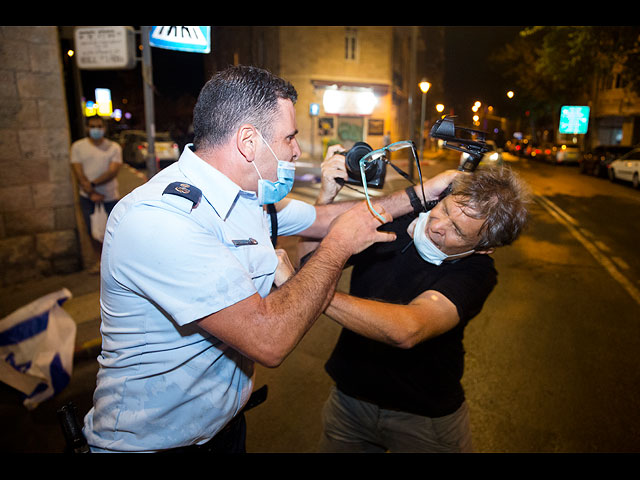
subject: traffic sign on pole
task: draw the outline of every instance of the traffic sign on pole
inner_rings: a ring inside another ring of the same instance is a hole
[[[562,106],[559,127],[559,134],[587,134],[590,109],[588,106]]]
[[[152,26],[149,39],[149,44],[154,47],[172,50],[200,53],[210,53],[210,26]]]

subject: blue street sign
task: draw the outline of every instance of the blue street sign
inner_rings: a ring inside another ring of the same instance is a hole
[[[590,109],[588,106],[563,106],[561,109],[561,115],[559,125],[559,134],[586,134],[588,128],[588,124]]]
[[[154,47],[172,50],[200,53],[209,53],[211,37],[210,32],[210,26],[152,26],[149,37],[149,44]]]

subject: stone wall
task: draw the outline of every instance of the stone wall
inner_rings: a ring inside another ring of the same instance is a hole
[[[52,274],[72,272],[81,269],[82,259],[78,237],[74,190],[70,166],[70,139],[57,26],[38,27],[2,26],[0,30],[0,179],[0,285],[7,285]]]

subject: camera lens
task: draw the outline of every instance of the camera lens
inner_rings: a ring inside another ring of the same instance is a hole
[[[356,142],[352,148],[347,153],[345,161],[346,167],[351,177],[358,179],[361,177],[359,163],[360,159],[373,150],[366,142]],[[378,167],[373,163],[367,163],[364,168],[367,181],[369,181],[374,177]]]

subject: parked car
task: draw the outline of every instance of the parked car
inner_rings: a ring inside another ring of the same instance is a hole
[[[146,165],[146,161],[148,150],[148,140],[146,132],[137,130],[127,130],[120,133],[120,141],[123,151],[123,161],[131,165],[136,168],[144,168]],[[160,170],[178,160],[180,154],[178,145],[170,136],[168,132],[157,132],[154,141],[154,145],[157,167]]]
[[[483,156],[482,160],[480,162],[481,165],[501,165],[503,162],[503,150],[498,148],[497,147],[494,141],[489,140],[485,142],[489,149]],[[460,165],[464,164],[469,155],[465,153],[461,153],[460,160]]]
[[[527,156],[533,159],[544,161],[548,160],[552,152],[552,146],[547,144],[531,144],[527,149]]]
[[[579,159],[580,172],[584,174],[590,174],[598,177],[602,177],[606,178],[608,173],[607,168],[610,163],[617,158],[619,158],[632,150],[634,147],[613,145],[611,146],[599,146],[590,151],[586,151]]]
[[[529,143],[529,139],[522,139],[520,140],[516,139],[510,141],[509,152],[514,155],[522,157],[525,156],[526,150]]]
[[[515,139],[513,139],[508,141],[507,140],[505,148],[510,154],[514,155],[521,156],[525,145],[525,143],[521,140]]]
[[[534,157],[535,155],[535,151],[538,145],[531,141],[526,141],[526,139],[523,143],[521,153],[522,156],[528,157],[532,158],[532,153]]]
[[[640,148],[636,148],[619,158],[611,162],[608,167],[608,176],[611,181],[623,180],[624,181],[630,181],[635,189],[640,186]]]
[[[566,143],[559,143],[551,146],[550,151],[545,158],[552,163],[559,165],[562,164],[577,164],[580,157],[580,150],[579,146]]]

